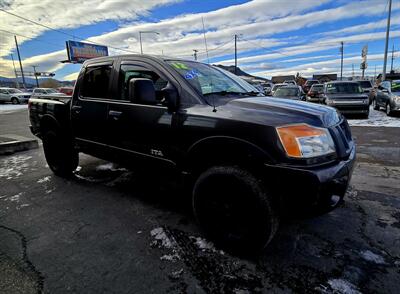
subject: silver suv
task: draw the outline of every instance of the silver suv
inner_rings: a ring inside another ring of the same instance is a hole
[[[27,92],[24,92],[18,89],[12,88],[0,88],[0,102],[4,103],[5,102],[10,102],[13,104],[27,103],[30,97],[31,97],[31,93]]]

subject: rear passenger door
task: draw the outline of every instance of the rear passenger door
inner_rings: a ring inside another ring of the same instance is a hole
[[[81,146],[91,149],[95,148],[100,149],[106,146],[107,142],[107,126],[108,102],[110,98],[110,88],[113,72],[112,61],[100,63],[90,64],[86,67],[80,84],[79,93],[72,99],[71,114],[71,119],[76,140]]]
[[[164,97],[161,90],[167,85],[168,80],[159,70],[148,63],[140,61],[122,61],[117,71],[119,72],[116,93],[117,97],[109,102],[108,120],[109,132],[109,146],[119,152],[114,153],[118,156],[123,156],[122,160],[127,159],[147,159],[153,159],[155,163],[165,163],[168,165],[173,164],[173,151],[172,149],[174,137],[172,125],[174,121],[174,114],[169,113],[167,108],[163,102]],[[156,96],[159,101],[158,105],[148,105],[129,101],[128,91],[129,87],[129,81],[133,78],[142,78],[151,79],[154,84],[156,92]]]

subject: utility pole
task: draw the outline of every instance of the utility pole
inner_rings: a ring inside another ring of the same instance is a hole
[[[392,73],[393,72],[393,68],[394,54],[394,43],[392,49],[391,64],[391,68],[390,72]]]
[[[389,0],[389,6],[387,24],[386,36],[385,45],[384,60],[382,77],[382,81],[385,81],[386,79],[386,70],[387,60],[388,46],[390,27],[391,10],[392,4],[392,0]]]
[[[354,81],[354,64],[352,64],[352,78]]]
[[[374,84],[376,81],[376,65],[375,63],[374,77]]]
[[[236,76],[237,74],[237,37],[238,37],[236,33],[234,37],[235,37],[235,65],[234,72]]]
[[[34,71],[34,75],[36,80],[36,85],[39,89],[39,85],[37,76],[36,67],[39,67],[37,66],[32,66]]]
[[[17,40],[16,36],[14,36],[17,52],[20,66],[20,67],[22,78],[24,88],[26,89],[26,86],[24,74],[23,70],[22,63],[20,55],[20,53]]]
[[[140,44],[141,54],[143,54],[142,39],[142,34],[147,33],[151,33],[159,35],[159,32],[153,31],[139,31],[139,40]]]
[[[14,61],[13,55],[11,54],[10,54],[12,61],[15,75],[16,79],[16,85],[18,89],[19,87],[19,85],[17,72]]]
[[[197,61],[197,54],[198,50],[197,49],[193,49],[194,53],[193,54],[195,61]]]
[[[344,47],[344,43],[342,40],[341,45],[341,67],[340,80],[343,80],[343,63]]]

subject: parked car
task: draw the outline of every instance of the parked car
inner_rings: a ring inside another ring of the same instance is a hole
[[[375,98],[372,103],[375,110],[379,110],[382,106],[384,108],[387,115],[390,116],[396,113],[396,112],[400,112],[400,80],[396,80],[392,81],[385,81],[381,83],[377,90]]]
[[[0,88],[0,102],[4,103],[5,102],[10,102],[13,104],[17,104],[29,102],[28,101],[31,96],[31,93],[30,93],[13,88],[7,88],[3,87],[5,88]]]
[[[304,83],[302,88],[305,93],[308,93],[312,86],[312,85],[316,84],[320,84],[318,80],[313,79],[309,79],[311,80],[308,80]]]
[[[373,85],[371,81],[367,80],[360,80],[362,81],[357,81],[363,90],[368,96],[369,98],[369,104],[371,105],[372,102],[375,97],[376,93]]]
[[[323,95],[324,91],[324,85],[322,84],[313,84],[307,94],[306,99],[307,101],[311,102],[315,102],[322,103],[324,99]]]
[[[279,88],[274,92],[273,97],[280,98],[290,99],[295,100],[305,100],[305,95],[300,86],[288,85]]]
[[[44,152],[49,168],[58,176],[70,177],[78,165],[80,152],[137,168],[143,166],[177,172],[188,186],[195,217],[207,234],[217,243],[234,249],[255,252],[266,246],[277,230],[280,212],[292,209],[326,212],[337,207],[344,196],[350,180],[355,158],[355,146],[346,119],[333,108],[290,100],[260,97],[253,87],[233,74],[214,66],[193,61],[143,55],[125,55],[90,59],[83,64],[72,96],[61,100],[57,97],[31,98],[29,104],[29,112],[32,133],[42,139]]]
[[[285,84],[297,85],[296,81],[294,80],[285,80],[284,83]]]
[[[51,88],[35,88],[32,93],[32,97],[38,97],[55,96],[67,96],[63,93],[61,93],[55,89]]]
[[[325,84],[324,89],[324,102],[328,105],[337,108],[341,113],[346,114],[359,114],[368,119],[369,113],[369,102],[368,97],[357,82],[343,81],[333,81]]]
[[[75,88],[71,87],[61,87],[57,89],[57,91],[66,95],[71,96],[73,92],[73,89]]]
[[[273,83],[265,83],[263,84],[265,96],[266,95],[268,96],[271,95],[271,92],[274,85]]]
[[[283,83],[280,83],[276,84],[273,86],[271,91],[269,95],[267,96],[273,96],[274,92],[281,87],[287,86],[288,84]]]

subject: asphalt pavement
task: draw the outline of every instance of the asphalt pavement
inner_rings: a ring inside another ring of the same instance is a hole
[[[46,165],[42,148],[0,157],[0,293],[245,293],[398,293],[400,276],[400,127],[351,126],[357,144],[358,157],[351,184],[343,205],[329,214],[314,218],[285,219],[273,241],[261,256],[246,258],[231,255],[216,247],[203,237],[191,214],[189,201],[179,189],[173,174],[157,171],[146,171],[138,167],[130,170],[86,155],[81,155],[79,167],[74,178],[68,180],[54,176]],[[11,133],[29,137],[27,110],[23,109],[13,112],[0,114],[0,133]]]

